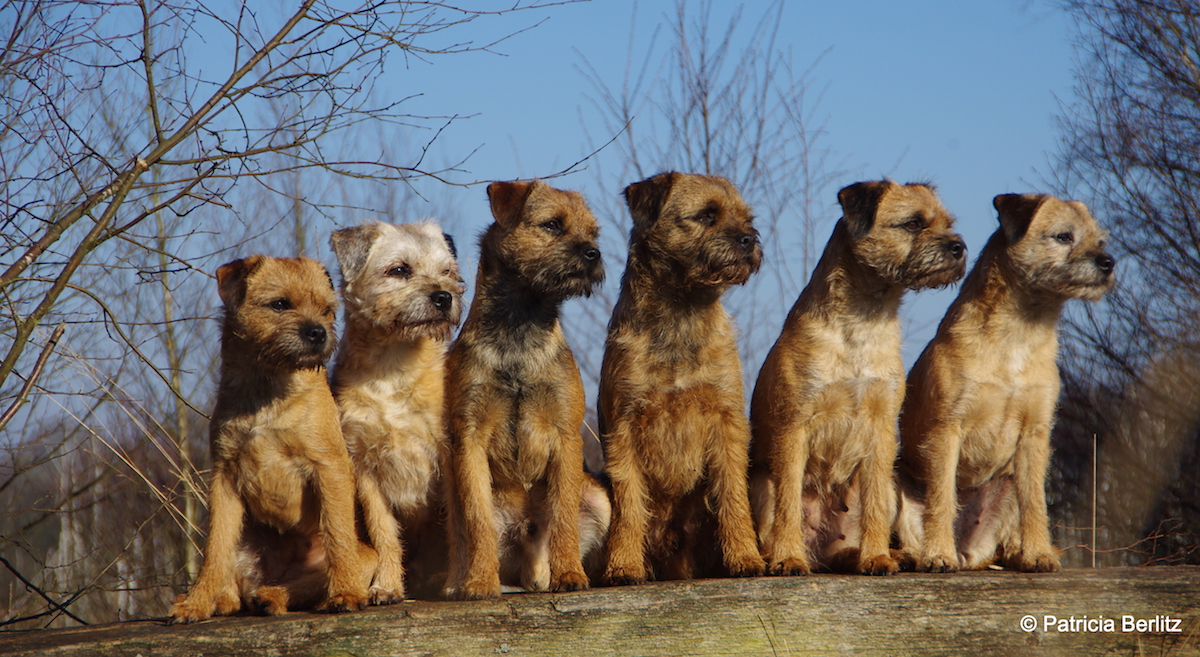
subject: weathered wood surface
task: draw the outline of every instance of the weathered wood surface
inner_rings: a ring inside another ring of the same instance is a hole
[[[662,583],[568,594],[512,594],[493,602],[411,602],[344,615],[293,614],[280,618],[223,618],[188,626],[166,626],[160,619],[78,629],[0,633],[0,655],[252,655],[259,657],[278,655],[854,655],[1200,655],[1200,567],[1080,570],[1048,575],[990,572],[943,575],[905,574],[883,578],[825,575],[804,577]],[[1113,619],[1114,632],[1044,630],[1045,614],[1061,618]],[[1122,631],[1122,617],[1180,619],[1179,631]],[[1034,617],[1038,629],[1028,633],[1019,625],[1026,614]]]

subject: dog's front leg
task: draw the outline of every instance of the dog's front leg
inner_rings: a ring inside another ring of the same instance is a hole
[[[621,418],[614,422],[613,432],[605,438],[606,468],[611,478],[613,494],[613,514],[609,538],[607,566],[603,578],[608,584],[617,585],[640,584],[647,580],[645,545],[648,524],[647,491],[645,479],[636,455],[633,443],[632,424],[629,418]]]
[[[209,497],[209,530],[205,548],[205,559],[198,578],[186,597],[175,602],[171,611],[171,623],[188,623],[207,619],[214,615],[231,614],[241,609],[241,600],[236,572],[237,548],[243,529],[245,506],[233,487],[225,468],[218,466],[213,469]]]
[[[322,611],[339,612],[361,610],[368,602],[367,587],[371,573],[365,573],[360,559],[359,542],[355,527],[355,486],[351,461],[341,438],[340,426],[336,429],[337,439],[319,458],[314,459],[316,484],[321,498],[320,523],[328,561],[329,578],[327,587],[328,597],[318,608]]]
[[[771,475],[775,482],[774,519],[769,532],[765,538],[763,548],[769,572],[775,575],[805,575],[811,572],[804,535],[803,484],[809,449],[809,437],[804,425],[798,423],[776,439],[776,454],[770,459]]]
[[[862,513],[862,538],[858,568],[860,573],[870,575],[890,575],[899,571],[899,564],[890,551],[890,535],[897,508],[895,484],[893,475],[897,450],[896,424],[888,419],[897,417],[899,408],[890,409],[890,414],[881,415],[882,421],[873,427],[876,443],[871,452],[860,466],[858,475],[861,493]]]
[[[712,492],[717,504],[718,533],[721,544],[724,563],[731,576],[761,576],[764,572],[764,561],[759,552],[749,505],[748,480],[750,428],[744,412],[738,409],[728,409],[716,418],[715,455],[711,467]]]
[[[579,514],[583,481],[582,441],[578,432],[567,429],[561,435],[558,453],[549,463],[547,499],[550,537],[550,587],[552,591],[574,591],[588,588],[588,579],[583,570],[579,539]]]
[[[361,472],[357,478],[359,499],[362,506],[364,524],[372,544],[378,553],[378,563],[369,588],[369,602],[373,605],[384,605],[398,602],[404,598],[403,545],[400,538],[400,526],[391,507],[373,475]]]
[[[927,453],[923,456],[929,470],[923,474],[925,479],[926,507],[924,517],[924,544],[921,552],[920,569],[930,572],[953,572],[959,568],[954,531],[954,526],[958,511],[957,500],[957,471],[961,447],[961,428],[946,421],[938,421],[930,430],[925,442]]]
[[[477,424],[462,422],[458,430],[453,432],[451,441],[454,490],[458,495],[450,502],[458,505],[456,517],[460,525],[458,533],[466,543],[459,548],[465,553],[466,569],[460,586],[450,594],[459,599],[482,599],[499,597],[501,593],[499,573],[498,536],[495,521],[495,503],[493,498],[492,481],[487,452],[487,441],[492,429],[490,423]]]
[[[1045,407],[1030,411],[1031,418],[1023,428],[1017,443],[1014,462],[1017,505],[1019,512],[1017,531],[1019,535],[1020,547],[1016,554],[1005,554],[1009,566],[1025,572],[1052,572],[1060,569],[1060,561],[1052,546],[1049,536],[1045,491],[1045,481],[1049,458],[1049,434],[1055,396],[1045,398],[1049,400]]]

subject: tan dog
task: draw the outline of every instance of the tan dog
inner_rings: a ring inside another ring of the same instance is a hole
[[[583,470],[581,434],[584,406],[581,376],[558,322],[560,304],[568,297],[588,294],[603,278],[595,219],[579,194],[557,190],[542,182],[494,182],[487,189],[495,221],[483,235],[475,298],[461,333],[450,353],[447,384],[447,415],[451,436],[452,476],[446,481],[450,489],[451,567],[446,594],[466,600],[499,596],[502,577],[518,576],[525,589],[567,591],[588,588],[580,554],[597,550],[608,527],[608,497]]]
[[[366,604],[369,575],[374,566],[375,552],[357,540],[354,523],[354,477],[323,364],[335,345],[333,327],[337,302],[330,278],[320,264],[307,258],[277,259],[256,255],[221,266],[216,273],[225,312],[221,347],[222,369],[211,425],[212,468],[209,503],[210,514],[205,561],[194,587],[172,607],[171,622],[190,622],[247,608],[273,615],[300,608],[340,611],[360,609]]]
[[[929,186],[882,181],[857,183],[841,190],[837,197],[844,211],[809,282],[792,309],[759,374],[751,405],[755,469],[750,480],[760,540],[772,574],[806,574],[814,567],[889,575],[899,568],[888,547],[896,501],[893,474],[897,445],[897,419],[905,392],[898,311],[904,291],[948,285],[961,278],[965,269],[965,245],[953,229],[954,220]]]
[[[598,410],[608,470],[614,492],[614,514],[605,579],[612,584],[641,583],[651,576],[661,579],[687,578],[710,572],[718,558],[724,561],[724,572],[737,576],[761,575],[764,566],[756,545],[747,494],[749,428],[745,413],[741,370],[732,322],[719,300],[729,286],[743,283],[760,267],[762,252],[749,210],[732,184],[721,178],[670,172],[630,185],[624,190],[633,220],[627,266],[610,326],[602,366]],[[704,551],[715,522],[707,508],[714,510],[720,556]]]
[[[1114,285],[1114,259],[1104,251],[1106,235],[1082,204],[1040,195],[1000,195],[994,199],[1001,226],[989,240],[938,330],[910,373],[901,426],[903,444],[900,470],[902,501],[897,527],[902,549],[919,557],[919,568],[930,571],[983,568],[999,557],[1006,566],[1024,571],[1053,571],[1059,568],[1059,557],[1050,544],[1044,486],[1049,457],[1049,439],[1060,383],[1057,368],[1057,324],[1063,304],[1070,298],[1098,299]]]
[[[335,231],[330,240],[342,271],[342,291],[346,307],[346,335],[333,373],[332,387],[341,415],[342,428],[356,472],[359,499],[367,533],[380,558],[370,589],[371,604],[389,604],[405,597],[404,572],[419,554],[426,557],[418,563],[444,573],[446,543],[441,521],[441,467],[448,444],[444,423],[445,358],[453,328],[457,326],[462,310],[461,296],[464,288],[452,246],[439,227],[431,223],[396,225],[377,223]],[[417,590],[426,598],[440,591],[441,581]]]

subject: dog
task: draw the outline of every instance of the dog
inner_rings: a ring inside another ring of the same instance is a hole
[[[1006,194],[994,198],[1000,226],[987,243],[932,339],[911,371],[900,425],[902,444],[898,473],[902,486],[897,531],[902,551],[914,557],[920,570],[940,572],[984,568],[997,559],[1008,568],[1046,573],[1059,569],[1059,557],[1050,542],[1044,486],[1050,451],[1049,440],[1060,383],[1057,367],[1057,323],[1064,303],[1073,297],[1096,301],[1115,285],[1115,259],[1105,251],[1106,234],[1082,203],[1062,201],[1050,195]]]
[[[719,300],[728,287],[745,283],[761,266],[762,250],[750,210],[733,185],[720,177],[667,172],[630,185],[623,191],[633,220],[626,268],[609,327],[601,371],[598,411],[608,473],[612,484],[614,513],[604,580],[614,585],[635,584],[654,579],[684,579],[712,573],[746,576],[762,575],[764,565],[756,544],[747,493],[749,427],[744,408],[744,389],[733,324]],[[720,550],[706,549],[715,530]]]
[[[338,302],[329,275],[320,264],[308,258],[280,259],[257,255],[223,265],[217,271],[219,292],[225,308],[221,345],[222,367],[209,436],[213,461],[209,499],[210,519],[203,566],[192,589],[173,604],[170,621],[186,623],[247,609],[275,616],[289,609],[313,608],[333,612],[361,609],[367,602],[367,588],[376,557],[374,550],[359,541],[355,531],[354,476],[323,365],[336,343],[333,326]]]
[[[480,261],[474,300],[448,361],[446,414],[451,438],[448,521],[451,540],[451,568],[445,591],[450,598],[479,599],[501,595],[501,577],[518,579],[526,590],[574,591],[590,586],[581,558],[601,548],[611,512],[605,492],[583,471],[581,429],[585,409],[581,376],[558,320],[563,300],[589,294],[604,277],[595,218],[578,193],[554,189],[543,181],[491,183],[487,190],[494,221],[480,239]]]
[[[342,272],[341,290],[345,305],[346,333],[333,370],[332,389],[341,414],[341,426],[355,470],[363,525],[380,559],[369,590],[370,604],[389,604],[405,598],[405,564],[444,573],[446,543],[441,520],[441,470],[448,444],[444,423],[445,360],[452,333],[461,316],[464,287],[450,238],[433,223],[402,224],[375,223],[334,231],[330,241]],[[423,598],[440,592],[441,581],[417,589]]]
[[[893,472],[898,440],[896,423],[905,391],[898,312],[905,291],[945,286],[959,280],[965,271],[965,244],[953,229],[954,221],[930,186],[880,181],[855,183],[838,192],[842,214],[808,284],[790,311],[781,333],[760,370],[751,403],[754,466],[751,489],[760,542],[771,574],[808,574],[814,567],[835,570],[854,570],[866,574],[893,574],[900,566],[888,547],[896,503]]]

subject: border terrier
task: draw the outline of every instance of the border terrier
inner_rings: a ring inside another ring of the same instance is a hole
[[[759,374],[751,403],[754,463],[751,486],[760,541],[772,574],[808,574],[812,567],[892,575],[899,567],[888,546],[896,505],[893,472],[898,440],[896,424],[905,392],[898,310],[905,291],[953,284],[965,271],[965,246],[931,186],[880,181],[855,183],[839,191],[838,200],[844,211],[809,282],[792,309]]]
[[[528,590],[572,591],[589,587],[580,556],[598,550],[607,530],[609,511],[607,496],[583,470],[581,429],[585,407],[581,376],[559,324],[560,305],[566,298],[588,294],[603,278],[596,220],[578,193],[554,189],[542,181],[492,183],[487,190],[495,222],[483,233],[475,297],[460,335],[450,351],[446,390],[452,476],[447,477],[451,564],[446,590],[448,597],[475,599],[499,596],[502,576],[520,570],[521,585]]]
[[[204,563],[195,585],[171,607],[171,622],[191,622],[239,611],[244,607],[273,616],[302,607],[336,612],[360,609],[367,603],[367,589],[376,554],[355,535],[354,475],[323,364],[335,346],[334,323],[337,301],[329,275],[320,264],[308,258],[282,259],[256,255],[221,266],[217,272],[219,292],[225,308],[221,346],[222,368],[209,432],[213,462],[209,502],[210,515]]]
[[[1050,543],[1044,486],[1050,451],[1049,440],[1060,383],[1057,367],[1057,323],[1064,303],[1072,297],[1098,301],[1115,283],[1115,259],[1105,251],[1106,235],[1081,202],[1065,202],[1051,196],[1010,194],[994,197],[1000,226],[987,243],[931,341],[911,370],[901,423],[902,449],[899,471],[901,499],[897,529],[902,550],[917,559],[919,569],[939,572],[983,568],[997,559],[1007,567],[1025,571],[1051,572],[1059,568],[1059,556]]]
[[[450,239],[433,223],[403,224],[376,223],[334,231],[330,241],[342,271],[342,292],[346,310],[346,335],[333,370],[332,387],[341,415],[341,425],[355,470],[364,526],[379,559],[369,592],[371,604],[388,604],[405,598],[405,566],[436,570],[445,562],[445,541],[441,520],[441,468],[448,442],[444,426],[445,358],[452,332],[460,320],[464,287]],[[440,591],[441,582],[417,588],[425,598]]]
[[[648,578],[684,579],[720,571],[716,563],[723,560],[724,572],[734,576],[759,576],[765,567],[756,545],[747,492],[749,425],[745,413],[742,375],[732,322],[719,300],[726,288],[745,283],[761,264],[762,250],[750,211],[732,184],[719,177],[666,172],[629,186],[623,191],[633,220],[627,265],[610,325],[602,364],[598,410],[608,472],[612,482],[614,510],[605,580],[612,584],[642,583]],[[707,535],[715,529],[720,555]]]

